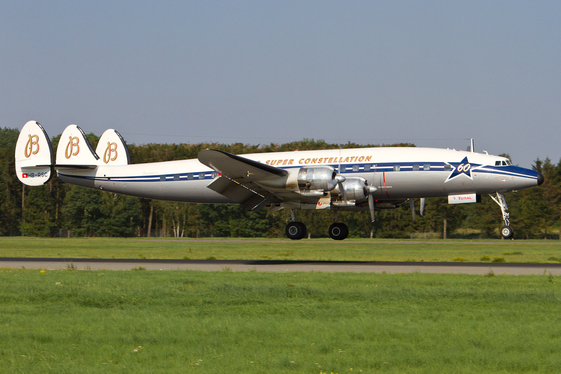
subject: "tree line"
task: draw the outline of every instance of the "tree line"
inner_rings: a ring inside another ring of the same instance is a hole
[[[67,184],[54,177],[42,187],[29,187],[22,184],[15,174],[14,156],[15,146],[19,133],[18,129],[0,128],[0,236],[25,236],[56,237],[60,236],[91,237],[167,236],[180,237],[283,237],[286,222],[291,218],[288,210],[274,211],[266,209],[258,211],[249,211],[235,205],[194,204],[160,201],[114,194]],[[403,238],[453,238],[499,238],[498,230],[503,225],[500,207],[488,196],[483,196],[480,204],[449,205],[444,197],[427,199],[424,217],[419,217],[419,201],[416,201],[416,221],[412,216],[409,204],[404,204],[397,209],[376,211],[376,222],[371,224],[368,212],[338,212],[339,220],[349,225],[350,237]],[[505,195],[511,215],[511,225],[514,229],[516,238],[540,238],[561,239],[561,160],[557,165],[548,158],[534,161],[533,168],[545,175],[545,183],[541,186]],[[300,141],[283,144],[253,145],[238,143],[226,145],[217,143],[128,145],[132,163],[154,162],[196,158],[200,150],[210,148],[223,150],[234,154],[306,150],[372,147],[379,145],[333,144],[320,140],[304,139]],[[306,224],[310,237],[327,237],[327,228],[333,221],[333,211],[302,211],[297,212],[297,219]],[[91,133],[86,136],[95,150],[99,137]],[[51,140],[56,151],[60,135]],[[415,146],[407,142],[388,146]]]

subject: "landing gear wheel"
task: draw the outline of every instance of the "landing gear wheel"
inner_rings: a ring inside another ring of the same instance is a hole
[[[348,235],[349,231],[348,232],[348,227],[343,223],[333,223],[329,228],[329,235],[332,239],[337,240],[341,240],[345,239]]]
[[[505,239],[511,238],[512,237],[514,232],[511,226],[503,226],[501,229],[501,236]]]
[[[298,240],[304,238],[307,232],[306,226],[303,223],[299,222],[290,222],[286,225],[285,232],[286,236],[290,239],[294,240]]]

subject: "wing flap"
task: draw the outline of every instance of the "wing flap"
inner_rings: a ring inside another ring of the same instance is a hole
[[[275,202],[282,201],[272,193],[258,184],[259,180],[285,177],[288,173],[287,171],[265,164],[239,156],[225,152],[216,150],[204,150],[198,153],[198,160],[207,166],[220,173],[222,176],[207,186],[213,190],[251,210],[258,210],[270,203]]]
[[[256,193],[236,182],[225,177],[219,177],[207,186],[207,187],[216,192],[232,200],[237,203],[243,203],[251,198],[256,195]]]
[[[244,208],[252,210],[259,210],[275,199],[269,199],[257,192],[227,177],[221,176],[207,186],[207,187],[237,203],[241,204]]]

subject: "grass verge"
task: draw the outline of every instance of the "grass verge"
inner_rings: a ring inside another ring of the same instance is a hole
[[[557,263],[561,262],[561,241],[505,241],[501,240],[483,241],[452,240],[426,241],[370,240],[355,241],[309,240],[296,241],[284,240],[202,240],[182,239],[178,240],[144,239],[58,239],[0,238],[0,257],[55,257],[78,258],[113,258],[208,259],[241,260],[313,260],[348,261],[423,261],[450,262],[454,261],[469,262],[522,262]]]
[[[555,276],[491,276],[424,274],[389,274],[214,272],[80,271],[73,270],[54,271],[2,269],[0,275],[0,372],[83,373],[144,373],[222,373],[349,373],[382,371],[392,373],[558,372],[561,365],[561,314],[561,289]]]

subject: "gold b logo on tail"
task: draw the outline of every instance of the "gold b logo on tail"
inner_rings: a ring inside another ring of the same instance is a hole
[[[114,142],[107,142],[107,147],[104,154],[104,163],[108,164],[110,161],[114,161],[117,159],[118,155],[117,148],[117,144]],[[114,155],[114,156],[111,155],[115,154]]]
[[[39,151],[39,143],[38,145],[39,140],[39,136],[37,135],[28,135],[28,141],[27,141],[24,153],[26,158],[28,158],[32,155],[36,155]]]
[[[68,159],[72,156],[77,156],[80,150],[79,142],[79,138],[77,137],[73,137],[69,136],[69,141],[67,145],[65,155],[66,159]],[[75,152],[74,148],[76,148]]]

